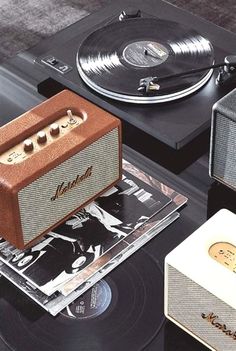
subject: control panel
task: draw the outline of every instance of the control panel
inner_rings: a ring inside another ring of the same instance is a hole
[[[235,273],[236,273],[236,247],[233,245],[229,243],[225,242],[219,242],[212,245],[209,250],[209,255],[218,262]]]
[[[50,125],[39,131],[20,143],[16,145],[0,155],[0,163],[7,164],[9,165],[19,163],[23,161],[34,154],[39,151],[46,146],[52,143],[63,136],[68,133],[74,128],[85,122],[88,117],[84,114],[79,115],[73,114],[71,110],[67,110],[64,116],[61,117],[55,121]]]
[[[53,69],[62,74],[65,74],[71,71],[72,69],[72,67],[64,62],[51,55],[49,56],[47,56],[41,59],[41,63]]]

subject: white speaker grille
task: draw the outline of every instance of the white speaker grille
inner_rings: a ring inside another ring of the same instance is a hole
[[[24,188],[18,193],[18,197],[24,242],[25,244],[32,240],[53,225],[91,198],[107,187],[119,177],[119,136],[118,127],[111,131],[90,145],[50,171]],[[70,182],[76,179],[78,175],[83,176],[89,167],[93,168],[90,176],[83,180],[76,186],[72,188],[54,201],[50,200],[55,194],[58,186],[64,182],[65,187]]]
[[[228,185],[236,189],[236,132],[236,122],[218,112],[217,111],[214,121],[214,134],[211,147],[212,153],[212,161],[211,170],[212,176],[217,178]]]
[[[233,334],[236,330],[236,311],[231,307],[200,286],[168,264],[168,301],[167,314],[176,321],[202,340],[211,347],[219,351],[236,351],[236,336],[233,340],[233,336],[228,335],[222,331],[221,326],[225,325],[226,329],[232,331]],[[213,321],[219,323],[218,327],[200,316],[203,313],[207,315],[211,313],[219,317]]]

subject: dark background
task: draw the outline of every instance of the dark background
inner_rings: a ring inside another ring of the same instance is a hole
[[[109,3],[116,0],[29,0],[0,0],[0,62],[14,56],[19,52],[27,49],[38,43],[42,39],[48,37]],[[231,31],[236,32],[236,4],[235,0],[169,0],[169,2],[181,8],[183,8],[224,28]]]

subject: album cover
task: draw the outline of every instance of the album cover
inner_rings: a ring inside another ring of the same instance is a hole
[[[138,169],[128,162],[124,161],[123,164],[123,169],[131,175],[140,179],[145,183],[155,189],[157,189],[170,198],[172,201],[148,221],[122,240],[122,244],[128,245],[125,249],[121,248],[120,257],[124,260],[123,256],[125,252],[135,252],[138,248],[140,244],[144,245],[152,236],[158,228],[159,225],[179,208],[186,203],[187,199],[186,197],[167,186],[151,176]],[[100,257],[84,270],[80,271],[76,276],[59,288],[59,289],[65,296],[69,293],[86,281],[97,272],[105,266],[107,270],[111,265],[114,269],[114,262],[110,262],[115,258],[113,250],[109,250],[106,254]],[[119,243],[117,248],[119,250]]]
[[[162,192],[158,187],[153,187],[142,180],[143,172],[139,171],[132,174],[130,170],[134,167],[124,160],[124,166],[123,177],[121,181],[107,192],[88,205],[44,237],[44,239],[30,249],[22,250],[17,250],[11,245],[2,239],[0,243],[0,259],[28,281],[44,293],[49,296],[59,290],[67,282],[78,275],[95,262],[113,247],[126,238],[135,230],[140,227],[154,215],[164,208],[172,201],[171,197]],[[125,167],[131,168],[127,171]]]
[[[162,221],[158,221],[155,217],[153,228],[149,223],[149,230],[145,230],[145,236],[135,234],[135,230],[131,235],[135,244],[129,245],[126,241],[121,241],[102,257],[101,256],[97,263],[97,270],[94,266],[90,271],[90,278],[86,280],[86,275],[89,275],[87,269],[80,278],[81,282],[76,281],[77,289],[73,285],[74,290],[66,296],[59,292],[58,291],[49,296],[43,293],[36,287],[21,275],[4,263],[0,261],[0,276],[2,275],[14,284],[18,288],[29,297],[48,312],[54,316],[56,315],[76,299],[83,294],[95,284],[136,251],[152,238],[162,231],[179,217],[179,212],[174,212]],[[73,286],[65,286],[65,290],[69,289]],[[136,230],[141,233],[140,229]]]
[[[68,281],[66,280],[57,286],[60,291],[55,292],[49,296],[45,294],[26,278],[18,273],[20,272],[1,262],[0,273],[4,276],[42,307],[53,315],[58,313],[69,304],[86,291],[94,284],[101,279],[123,261],[166,227],[179,217],[179,213],[175,211],[186,202],[187,198],[132,165],[129,162],[123,161],[124,176],[122,182],[125,181],[122,190],[129,194],[138,193],[136,196],[144,202],[148,202],[150,208],[157,205],[147,193],[154,194],[156,190],[168,198],[168,203],[159,210],[153,217],[146,221],[142,217],[143,212],[135,217],[139,219],[130,224],[130,216],[121,215],[115,206],[111,207],[110,211],[117,216],[120,220],[125,217],[127,221],[121,221],[119,229],[122,227],[123,233],[128,232],[129,228],[133,228],[129,235],[125,236],[103,254],[95,259],[83,269],[77,273]],[[17,257],[21,260],[24,256],[24,252],[14,248],[8,243],[3,238],[0,242],[1,255],[7,257],[12,254],[13,259]],[[113,189],[104,195],[107,199],[115,194]],[[106,203],[103,198],[99,204],[103,210],[107,207]],[[77,226],[78,222],[72,217],[70,224]],[[141,182],[143,188],[137,187],[137,179]],[[48,239],[46,237],[41,243]],[[129,185],[127,187],[127,180]]]

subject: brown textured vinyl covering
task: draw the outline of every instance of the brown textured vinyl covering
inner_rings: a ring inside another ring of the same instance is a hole
[[[65,114],[68,109],[72,110],[74,114],[87,114],[87,119],[85,122],[62,137],[56,140],[20,163],[9,165],[0,163],[0,236],[2,236],[19,248],[23,247],[18,201],[18,191],[60,164],[89,145],[114,128],[119,128],[120,146],[121,144],[121,129],[120,122],[117,118],[86,100],[67,90],[65,90],[58,94],[0,128],[0,154],[46,127]],[[120,147],[120,177],[121,175],[121,145]],[[37,206],[37,199],[35,199],[35,206]]]

